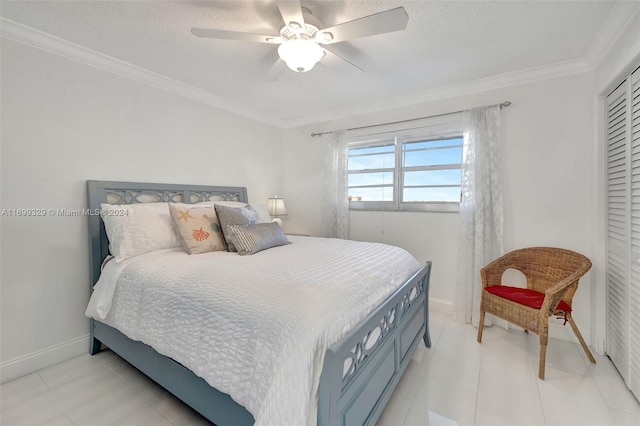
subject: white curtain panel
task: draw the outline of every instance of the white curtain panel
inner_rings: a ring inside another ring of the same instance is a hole
[[[321,235],[325,237],[348,239],[349,235],[349,217],[348,184],[347,180],[348,172],[348,132],[344,130],[334,132],[327,137],[322,138],[323,142],[322,205]]]
[[[478,326],[480,301],[482,288],[480,273],[482,267],[503,254],[503,204],[501,171],[500,106],[491,106],[472,109],[464,112],[464,139],[462,173],[462,196],[459,215],[458,266],[456,293],[456,320]],[[492,324],[489,317],[484,324]]]

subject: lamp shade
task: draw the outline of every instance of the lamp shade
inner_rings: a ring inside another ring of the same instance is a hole
[[[306,72],[312,69],[315,65],[324,55],[323,49],[316,43],[310,40],[304,39],[293,39],[283,42],[278,49],[278,53],[280,57],[287,65],[292,70],[298,72]]]
[[[267,209],[270,216],[275,217],[281,217],[287,215],[286,207],[283,199],[276,196],[269,199],[267,203]]]

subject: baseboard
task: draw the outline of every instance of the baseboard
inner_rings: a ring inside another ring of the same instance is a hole
[[[454,306],[455,308],[454,302],[442,299],[429,298],[429,307],[430,311],[433,311],[453,315],[455,311]]]
[[[89,344],[89,334],[66,342],[4,362],[0,364],[0,384],[10,381],[39,370],[88,352]]]

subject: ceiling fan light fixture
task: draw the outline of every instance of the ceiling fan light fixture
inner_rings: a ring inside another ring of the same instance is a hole
[[[403,7],[398,7],[382,12],[372,14],[346,22],[339,23],[326,29],[317,17],[313,15],[312,11],[301,4],[301,0],[273,0],[276,4],[284,23],[279,32],[279,36],[275,36],[231,31],[213,28],[192,28],[191,32],[198,37],[231,40],[238,40],[279,45],[278,52],[280,57],[263,77],[263,81],[275,81],[284,70],[283,63],[292,70],[299,73],[308,72],[314,67],[317,62],[327,56],[326,66],[343,69],[351,74],[363,72],[362,69],[323,46],[325,45],[402,30],[406,28],[408,21],[408,15]]]
[[[324,55],[324,51],[316,42],[303,38],[298,39],[292,39],[284,41],[278,48],[278,53],[280,57],[287,65],[292,70],[300,73],[310,71],[315,65]]]

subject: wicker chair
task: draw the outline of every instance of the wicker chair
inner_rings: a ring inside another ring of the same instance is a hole
[[[512,251],[497,259],[481,269],[482,291],[479,326],[477,340],[481,343],[485,313],[491,314],[508,321],[540,336],[539,378],[544,380],[546,351],[548,340],[548,318],[552,315],[563,317],[570,325],[592,364],[596,362],[578,329],[571,315],[572,298],[578,286],[578,281],[591,267],[591,261],[581,254],[565,249],[545,247],[534,247]],[[503,274],[508,269],[517,269],[525,275],[527,282],[527,289],[504,286],[501,283]]]

